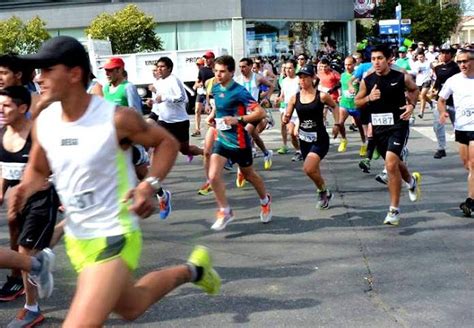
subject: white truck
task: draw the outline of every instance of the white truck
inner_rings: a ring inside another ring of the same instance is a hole
[[[203,54],[208,51],[212,51],[217,57],[221,55],[227,54],[227,50],[219,48],[213,49],[182,50],[176,51],[165,51],[141,53],[112,55],[110,41],[104,40],[98,40],[88,39],[85,45],[88,50],[93,73],[101,83],[107,83],[104,69],[99,69],[110,57],[119,57],[123,59],[125,63],[125,69],[128,75],[128,80],[137,86],[140,96],[143,98],[150,97],[147,86],[152,84],[154,80],[152,72],[153,67],[160,57],[167,56],[172,60],[174,65],[172,73],[178,77],[185,85],[188,92],[189,101],[188,108],[188,112],[192,112],[194,104],[195,94],[191,87],[194,83],[198,74],[198,69],[196,63],[197,59],[202,58]]]

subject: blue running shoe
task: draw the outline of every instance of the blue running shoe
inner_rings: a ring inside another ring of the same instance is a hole
[[[168,190],[164,190],[165,196],[166,194],[166,199],[160,198],[159,199],[160,219],[165,220],[166,220],[171,212],[172,208],[171,203],[171,194]]]

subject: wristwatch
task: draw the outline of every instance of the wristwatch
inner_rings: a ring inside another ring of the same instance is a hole
[[[240,123],[244,124],[245,122],[244,121],[244,117],[243,116],[239,116],[238,121]]]
[[[161,187],[161,183],[159,179],[159,178],[151,176],[148,177],[143,180],[148,183],[155,192],[157,192]]]

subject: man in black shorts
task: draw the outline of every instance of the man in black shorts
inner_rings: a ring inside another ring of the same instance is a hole
[[[1,132],[0,145],[0,160],[2,164],[2,173],[3,187],[1,191],[1,202],[3,202],[4,192],[10,187],[17,185],[22,178],[23,170],[27,163],[32,141],[30,134],[33,123],[26,115],[31,104],[31,96],[29,91],[22,86],[11,86],[0,91],[0,112],[4,117],[6,128]],[[26,255],[33,255],[37,252],[49,246],[56,220],[57,209],[59,205],[59,201],[56,192],[48,181],[44,181],[44,189],[34,194],[28,199],[24,208],[17,216],[8,217],[8,221],[11,228],[18,229],[18,238],[19,252]],[[15,327],[33,326],[44,320],[38,305],[36,287],[29,283],[26,271],[22,273],[26,296],[26,303],[17,316],[10,324]]]
[[[214,65],[215,54],[211,51],[207,51],[203,56],[205,60],[205,65],[199,68],[197,80],[195,86],[197,90],[201,89],[205,90],[207,85],[206,82],[214,77],[213,67]],[[205,105],[207,106],[206,101],[206,96],[205,92],[198,93],[196,98],[195,109],[195,130],[192,134],[193,137],[201,136],[200,126],[201,120],[201,113]]]
[[[370,113],[373,130],[373,136],[377,151],[384,158],[389,178],[388,184],[390,196],[390,207],[383,224],[399,225],[399,206],[402,178],[407,184],[410,200],[417,201],[420,196],[420,189],[421,175],[417,172],[410,174],[405,164],[401,159],[401,153],[408,139],[409,131],[409,119],[414,109],[419,92],[417,86],[407,74],[391,69],[389,64],[391,57],[391,50],[385,46],[376,46],[371,51],[371,61],[373,65],[374,72],[365,77],[360,84],[360,88],[355,100],[356,106],[366,112]],[[408,94],[405,99],[405,90]]]

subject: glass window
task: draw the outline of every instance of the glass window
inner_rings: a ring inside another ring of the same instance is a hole
[[[158,23],[154,30],[155,32],[160,38],[163,44],[163,49],[167,51],[173,51],[177,49],[176,38],[176,27],[177,29],[176,23]]]
[[[313,56],[319,51],[324,49],[325,42],[330,39],[336,41],[338,51],[342,53],[347,53],[347,22],[328,22],[316,21],[312,22],[290,21],[247,21],[246,26],[246,56],[279,56],[284,55],[287,57],[302,54]]]
[[[217,21],[205,21],[189,22],[177,23],[177,44],[178,50],[200,49],[213,48],[223,48],[230,52],[231,48],[231,20],[219,20]]]

